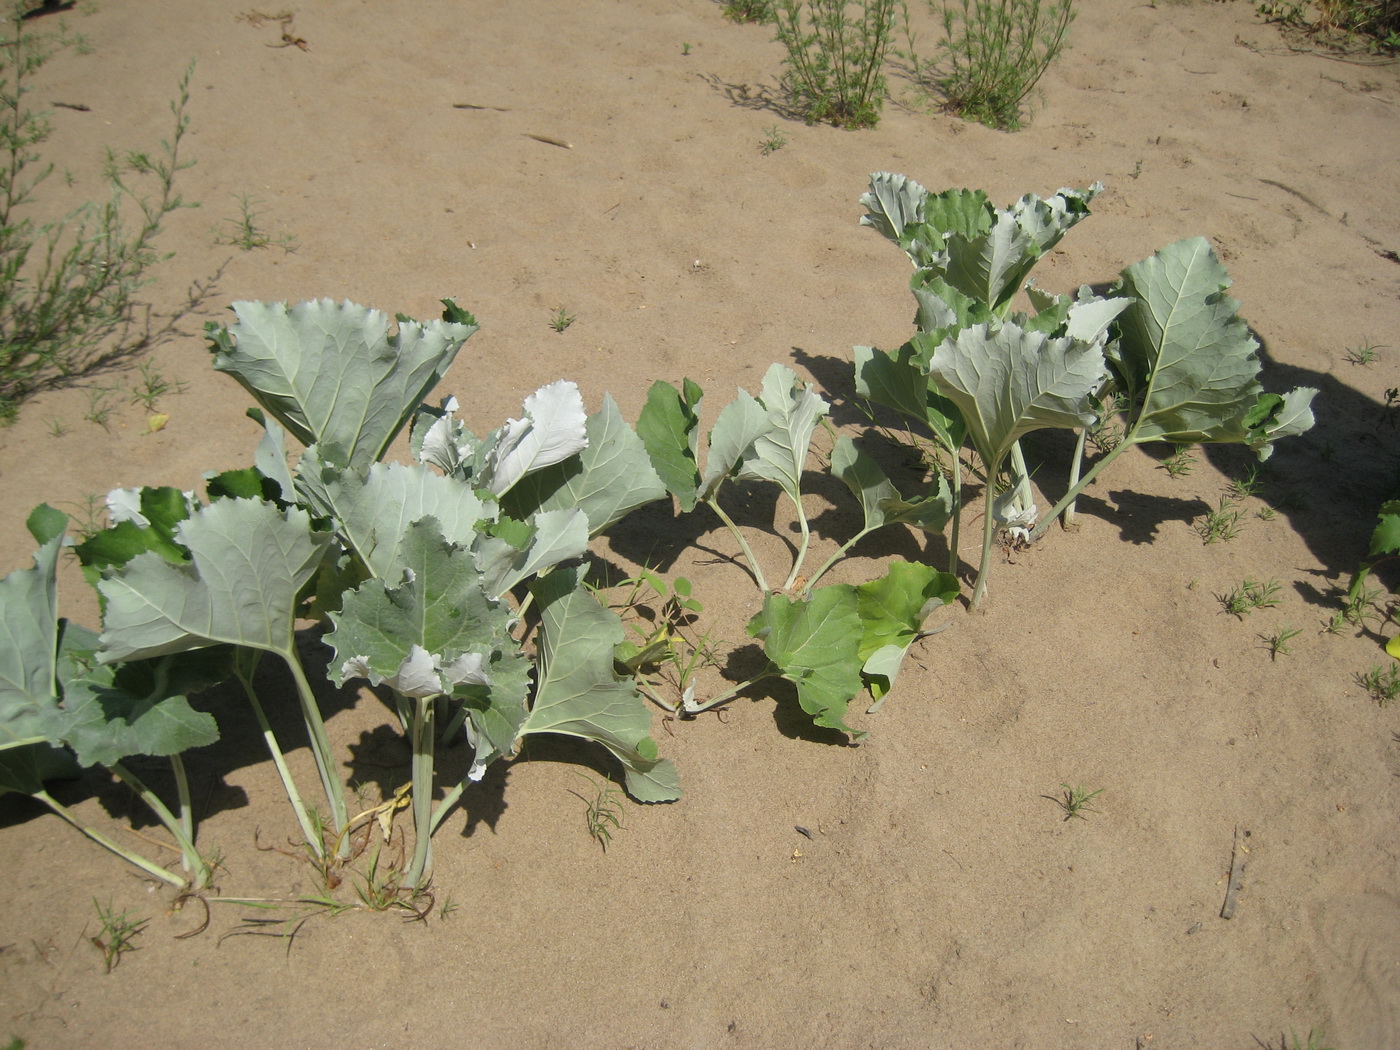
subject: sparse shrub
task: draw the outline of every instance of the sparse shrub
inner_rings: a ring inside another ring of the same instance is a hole
[[[914,59],[916,79],[942,96],[950,109],[966,119],[1004,130],[1016,130],[1023,125],[1022,104],[1064,47],[1070,22],[1074,19],[1073,0],[946,0],[940,5],[930,0],[930,8],[940,12],[945,36],[936,64],[926,68]]]
[[[47,116],[26,106],[30,80],[62,43],[33,31],[21,4],[12,7],[0,44],[0,420],[13,419],[21,402],[40,389],[65,383],[129,356],[143,345],[140,336],[131,334],[136,292],[145,284],[148,268],[161,258],[153,245],[167,215],[186,205],[174,189],[175,175],[193,162],[180,161],[179,150],[190,121],[186,114],[193,66],[183,75],[171,111],[176,121],[173,135],[154,152],[107,153],[108,198],[90,202],[61,218],[42,221],[31,214],[36,190],[54,170],[39,151],[52,130]],[[155,177],[155,192],[147,197],[125,181],[131,175]],[[127,224],[132,207],[138,213],[134,227]]]
[[[783,85],[808,124],[826,121],[850,129],[877,125],[887,90],[883,67],[899,0],[805,0],[779,0],[773,7],[780,41],[787,51]]]

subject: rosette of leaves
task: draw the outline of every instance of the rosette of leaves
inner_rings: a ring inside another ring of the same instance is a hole
[[[310,445],[278,483],[337,537],[317,580],[314,606],[336,624],[328,639],[338,652],[330,673],[340,684],[359,677],[391,690],[411,745],[415,844],[409,882],[421,885],[431,870],[430,837],[466,784],[446,785],[446,799],[433,810],[434,736],[464,730],[476,753],[468,779],[479,779],[492,759],[517,754],[522,737],[534,732],[563,732],[598,741],[622,761],[629,791],[643,802],[678,798],[676,774],[647,737],[648,711],[636,691],[620,681],[604,708],[552,719],[542,713],[556,706],[540,677],[532,693],[525,643],[529,625],[509,595],[586,553],[589,541],[628,512],[666,494],[639,439],[607,396],[598,412],[587,413],[576,384],[560,380],[526,397],[521,415],[479,439],[458,419],[455,397],[432,408],[421,403],[459,342],[475,330],[474,320],[450,303],[440,325],[419,327],[400,318],[396,368],[382,369],[381,356],[395,341],[376,335],[384,317],[366,319],[364,308],[320,302],[314,309],[241,304],[238,328],[212,336],[221,359],[284,428]],[[338,401],[342,384],[322,386],[304,376],[289,384],[283,374],[303,342],[320,361],[318,346],[350,347],[369,434]],[[556,646],[561,679],[590,673],[590,639],[603,629],[576,614],[553,626],[543,608],[539,658]],[[411,417],[414,465],[378,462],[381,452]],[[258,474],[271,479],[285,460],[281,427],[268,427]],[[270,325],[277,339],[260,334]]]
[[[1310,428],[1312,389],[1303,387],[1282,395],[1266,393],[1258,382],[1258,345],[1237,313],[1239,303],[1225,295],[1229,277],[1203,238],[1182,241],[1129,268],[1105,298],[1081,288],[1075,297],[1051,295],[1025,284],[1034,315],[1011,311],[1013,298],[1038,260],[1081,220],[1101,186],[1061,191],[1044,201],[1029,194],[1006,210],[992,209],[981,191],[951,190],[935,196],[905,176],[877,172],[861,200],[868,212],[861,220],[901,246],[916,269],[910,284],[916,300],[915,336],[896,352],[855,347],[856,390],[930,432],[953,457],[954,561],[961,501],[959,448],[969,439],[983,464],[987,502],[982,562],[972,604],[984,597],[992,523],[1020,528],[1026,538],[1037,539],[1113,459],[1128,448],[1148,441],[1244,443],[1266,459],[1274,441]],[[1067,494],[1038,522],[1018,437],[1045,426],[1079,430]],[[1124,438],[1083,472],[1084,435],[1116,403],[1125,413]],[[1005,459],[1013,482],[1001,499],[992,498]]]

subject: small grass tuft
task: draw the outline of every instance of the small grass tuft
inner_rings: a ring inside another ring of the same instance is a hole
[[[1345,350],[1344,359],[1349,363],[1360,366],[1369,366],[1378,359],[1380,350],[1387,348],[1381,345],[1366,342],[1356,347]]]
[[[733,0],[724,5],[723,16],[727,19],[737,23],[755,23],[766,24],[774,21],[773,0]]]
[[[1237,537],[1242,530],[1246,514],[1230,495],[1222,495],[1216,508],[1208,512],[1195,526],[1204,544],[1208,545],[1216,542],[1227,542]]]
[[[1358,673],[1354,676],[1357,684],[1367,691],[1380,706],[1387,707],[1400,695],[1400,664],[1393,663],[1384,668],[1378,665],[1363,673]]]
[[[1283,627],[1271,634],[1259,636],[1266,649],[1270,652],[1271,660],[1276,660],[1279,655],[1292,655],[1291,641],[1302,633],[1301,629],[1285,624]]]
[[[106,972],[110,974],[120,962],[123,955],[136,950],[132,940],[145,929],[150,920],[132,918],[129,912],[115,912],[110,900],[105,907],[94,898],[93,902],[101,928],[99,934],[90,938],[91,943],[101,951]]]
[[[240,211],[239,217],[224,220],[222,225],[214,228],[214,244],[236,247],[245,252],[267,247],[278,247],[288,254],[297,248],[296,238],[288,234],[273,235],[260,227],[258,214],[254,209],[257,200],[247,193],[237,194]]]
[[[764,129],[764,137],[761,142],[760,149],[762,155],[768,156],[786,146],[788,142],[788,138],[777,125],[772,125]]]
[[[1246,577],[1240,585],[1224,595],[1216,595],[1226,612],[1243,620],[1244,616],[1258,608],[1272,608],[1278,605],[1277,594],[1281,586],[1275,578],[1261,584]]]
[[[570,789],[571,793],[586,803],[585,825],[591,837],[600,844],[605,853],[610,844],[613,831],[623,829],[620,822],[621,804],[620,796],[614,785],[605,780],[601,784],[581,773],[576,773],[579,777],[587,782],[592,790],[589,796]]]
[[[575,320],[577,316],[568,312],[564,306],[559,306],[554,311],[551,319],[549,323],[551,328],[557,333],[562,333],[570,327]]]
[[[1167,472],[1174,479],[1188,476],[1193,472],[1196,460],[1192,451],[1193,446],[1185,444],[1174,445],[1174,453],[1160,463],[1159,467]]]
[[[1040,796],[1055,802],[1065,812],[1064,821],[1076,818],[1085,819],[1083,813],[1098,812],[1088,804],[1099,795],[1104,789],[1089,791],[1081,785],[1073,787],[1065,782],[1060,785],[1062,793],[1056,796],[1048,795]]]

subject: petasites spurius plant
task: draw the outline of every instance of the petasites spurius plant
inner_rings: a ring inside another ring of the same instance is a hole
[[[981,561],[971,600],[975,608],[985,597],[994,529],[999,525],[1033,541],[1063,513],[1071,519],[1076,496],[1126,449],[1148,442],[1244,444],[1266,459],[1276,440],[1311,428],[1313,388],[1267,394],[1259,383],[1258,344],[1239,315],[1226,271],[1204,238],[1185,239],[1126,269],[1104,297],[1083,286],[1073,297],[1047,294],[1026,281],[1036,262],[1085,216],[1102,186],[1062,190],[1048,199],[1027,195],[1007,209],[996,209],[981,191],[951,190],[934,195],[906,176],[883,172],[872,175],[862,221],[899,245],[914,264],[915,335],[895,352],[855,347],[858,393],[928,430],[952,459],[954,522],[951,549],[955,564],[961,491],[961,446],[970,441],[981,465],[986,508]],[[1067,491],[1047,515],[1038,516],[1019,438],[1044,427],[1079,431]],[[1122,413],[1123,438],[1086,470],[1082,469],[1085,434],[1115,412]],[[1014,295],[1024,288],[1032,313],[1012,310]]]

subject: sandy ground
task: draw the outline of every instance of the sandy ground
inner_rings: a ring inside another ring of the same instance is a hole
[[[245,465],[258,435],[241,390],[209,368],[199,326],[239,299],[345,298],[426,319],[451,294],[483,321],[444,383],[478,434],[518,411],[522,396],[559,376],[578,381],[592,407],[609,391],[633,420],[653,379],[695,377],[721,404],[781,360],[818,383],[842,426],[858,430],[849,363],[853,343],[896,347],[911,331],[906,259],[857,220],[869,172],[900,170],[931,188],[984,187],[997,202],[1101,179],[1109,188],[1037,274],[1055,292],[1112,280],[1121,268],[1187,235],[1212,239],[1265,351],[1267,387],[1318,386],[1316,430],[1278,447],[1238,539],[1206,546],[1192,527],[1249,463],[1236,449],[1202,453],[1189,476],[1170,478],[1150,451],[1123,456],[1082,502],[1083,526],[998,563],[985,615],[954,610],[951,628],[916,647],[894,696],[876,715],[852,715],[872,740],[857,749],[805,728],[781,688],[688,723],[656,723],[655,737],[681,770],[686,796],[673,806],[627,806],[606,855],[585,831],[577,771],[608,770],[592,752],[546,746],[494,771],[438,833],[434,893],[460,907],[423,925],[365,912],[313,917],[294,940],[228,936],[252,910],[216,903],[208,932],[182,940],[201,920],[28,800],[0,799],[0,1035],[47,1047],[800,1047],[1252,1048],[1315,1029],[1341,1050],[1400,1046],[1400,704],[1382,709],[1353,679],[1386,658],[1374,632],[1321,633],[1395,478],[1397,422],[1384,403],[1400,357],[1400,78],[1394,68],[1289,51],[1247,4],[1081,1],[1070,49],[1047,76],[1029,128],[1011,136],[927,112],[895,69],[895,102],[870,132],[806,126],[783,113],[776,81],[782,51],[765,28],[728,24],[709,0],[297,1],[291,30],[307,47],[279,47],[279,23],[250,24],[244,2],[131,0],[69,17],[94,48],[50,62],[33,98],[90,106],[55,110],[51,157],[90,187],[105,144],[133,148],[169,135],[168,99],[194,59],[186,198],[202,204],[171,219],[150,302],[168,315],[195,281],[209,291],[147,358],[180,389],[160,401],[169,425],[149,434],[134,371],[96,377],[112,410],[106,429],[91,421],[93,387],[43,395],[0,435],[0,566],[28,564],[24,516],[41,500],[75,511],[116,485],[197,485],[200,472]],[[307,867],[253,842],[284,841],[294,826],[240,702],[208,696],[226,740],[191,757],[204,844],[223,850],[225,897],[287,897],[314,889]],[[693,579],[715,635],[737,645],[758,597],[739,571],[684,541],[732,553],[713,518],[673,524],[658,507],[631,518],[598,553],[623,566],[647,560]],[[408,776],[378,700],[326,688],[331,732],[350,775],[389,791]],[[110,977],[92,944],[95,899],[151,921]],[[92,775],[62,792],[85,818],[130,842],[128,796]],[[862,545],[841,578],[868,579],[888,556],[943,558],[946,547],[895,535]],[[1247,578],[1280,580],[1280,605],[1237,621],[1215,597]],[[249,193],[262,226],[296,250],[216,244]],[[1052,799],[1063,782],[1102,790],[1086,820],[1066,821]],[[1219,917],[1236,834],[1249,859],[1234,919]],[[1053,497],[1068,449],[1053,436],[1031,444]],[[95,603],[65,567],[65,613],[95,625]],[[1272,661],[1259,638],[1299,626],[1293,654]],[[826,550],[853,527],[848,511],[821,519]],[[1369,367],[1343,357],[1365,343],[1388,344]],[[578,317],[562,334],[547,324],[558,306]],[[765,129],[777,126],[787,145],[763,156]]]

